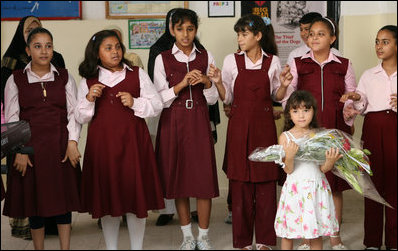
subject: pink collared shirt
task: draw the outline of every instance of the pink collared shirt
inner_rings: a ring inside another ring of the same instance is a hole
[[[225,96],[225,100],[222,101],[226,104],[231,104],[233,100],[233,92],[236,78],[238,74],[238,70],[234,54],[230,54],[225,57],[222,70],[222,78],[224,87],[226,91]],[[280,60],[277,56],[274,55],[268,71],[268,75],[270,80],[270,94],[275,101],[274,96],[279,88],[280,86],[279,76],[281,71]],[[258,61],[254,63],[247,57],[246,52],[242,51],[237,54],[243,54],[245,58],[245,63],[246,69],[250,70],[254,70],[261,69],[263,57],[268,56],[262,49],[262,57]]]
[[[293,79],[290,85],[288,86],[287,91],[285,97],[282,101],[282,104],[283,108],[285,107],[288,97],[290,97],[291,93],[297,90],[298,78],[298,76],[296,64],[295,60],[293,60],[290,66],[290,72],[293,76]],[[352,65],[351,61],[349,61],[347,72],[345,76],[345,93],[355,91],[356,87],[356,83],[355,74]],[[330,51],[329,56],[327,60],[320,64],[320,63],[315,60],[314,56],[312,51],[301,57],[301,59],[308,58],[310,58],[315,62],[322,68],[328,63],[332,61],[336,62],[341,63],[341,62],[337,57],[336,55],[331,52]],[[321,83],[321,79],[319,79],[319,83]],[[347,122],[346,123],[349,125]]]
[[[174,92],[174,87],[169,88],[169,83],[166,79],[166,74],[164,66],[163,59],[161,53],[155,58],[154,75],[154,84],[162,99],[164,108],[168,108],[173,102],[177,97]],[[193,48],[189,56],[186,55],[174,44],[172,49],[172,53],[177,61],[181,62],[186,63],[193,61],[196,57],[196,53],[201,53],[196,47],[194,43]],[[218,93],[217,89],[213,83],[211,87],[203,90],[204,97],[205,97],[208,104],[212,105],[216,103],[218,99]],[[210,64],[216,65],[213,57],[211,53],[207,50],[208,56],[208,64],[206,74],[208,73]]]
[[[72,75],[68,72],[68,81],[65,87],[66,95],[67,110],[67,114],[68,122],[67,127],[69,134],[68,140],[73,140],[78,142],[80,134],[81,126],[80,124],[76,122],[74,114],[74,109],[76,105],[76,98],[77,90],[75,81]],[[12,74],[8,79],[6,83],[4,99],[5,105],[5,120],[7,123],[12,122],[19,121],[20,108],[19,104],[18,93],[18,89],[14,80],[14,76]],[[31,84],[41,84],[39,82],[45,82],[54,81],[54,74],[59,74],[55,67],[51,64],[50,72],[41,77],[32,71],[31,66],[31,62],[30,61],[23,71],[27,73],[28,83]]]
[[[390,104],[391,99],[390,94],[397,94],[397,73],[396,71],[388,77],[380,62],[377,66],[367,70],[363,73],[359,81],[358,86],[356,90],[361,96],[360,100],[354,103],[355,110],[360,110],[361,114],[366,114],[369,112],[374,112],[393,109],[392,110],[396,112],[398,111],[392,108]]]
[[[134,115],[143,118],[157,116],[163,109],[161,99],[147,73],[139,67],[140,93],[140,97],[136,98],[133,98],[134,102],[131,108],[134,112]],[[86,96],[89,91],[85,77],[80,81],[80,86],[78,92],[77,104],[75,110],[75,116],[77,121],[82,124],[88,123],[94,115],[95,107],[95,102],[91,102],[87,100]],[[128,71],[134,71],[124,63],[121,71],[112,72],[98,65],[99,70],[98,81],[109,87],[113,87],[115,86],[125,79],[127,69]]]
[[[303,45],[297,48],[290,52],[287,60],[287,64],[291,65],[291,64],[296,57],[301,57],[308,53],[311,49],[305,44],[303,44]],[[336,49],[332,47],[331,49],[330,49],[333,54],[337,56],[342,56],[340,52]]]

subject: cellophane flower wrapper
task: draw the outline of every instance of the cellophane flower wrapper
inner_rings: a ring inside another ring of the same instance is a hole
[[[358,143],[353,140],[352,136],[345,133],[337,129],[319,129],[314,133],[309,134],[300,146],[294,159],[314,162],[320,165],[324,164],[326,159],[325,152],[331,148],[338,148],[343,157],[336,161],[332,172],[346,181],[352,188],[363,196],[383,204],[392,208],[380,195],[377,191],[370,177],[372,173],[368,156],[370,152],[362,147],[362,143]],[[266,148],[256,148],[249,157],[249,160],[264,162],[273,161],[284,167],[283,159],[285,155],[282,145],[273,145]]]

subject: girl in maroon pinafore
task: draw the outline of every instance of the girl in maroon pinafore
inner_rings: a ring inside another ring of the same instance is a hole
[[[211,54],[205,50],[196,48],[193,42],[198,28],[197,15],[192,10],[184,9],[177,9],[172,16],[172,31],[175,35],[176,41],[172,49],[162,53],[155,59],[154,83],[162,98],[165,107],[160,118],[156,143],[156,152],[165,198],[170,199],[175,199],[176,206],[184,238],[181,249],[210,249],[210,244],[207,236],[211,207],[211,199],[219,195],[214,148],[209,119],[207,104],[215,104],[218,98],[217,90],[206,75],[210,64],[214,64],[214,60]],[[197,207],[199,219],[199,235],[196,243],[191,231],[189,203],[189,197],[197,198]]]
[[[238,42],[241,52],[229,55],[225,58],[222,73],[222,77],[219,69],[212,67],[209,75],[215,82],[221,98],[225,104],[232,104],[227,133],[227,176],[230,181],[232,191],[233,239],[233,248],[252,249],[253,236],[255,232],[257,250],[276,245],[276,237],[273,225],[276,213],[276,182],[278,178],[278,166],[273,163],[252,162],[248,160],[249,154],[258,147],[267,147],[277,143],[277,134],[273,114],[272,100],[279,101],[286,95],[286,83],[280,84],[279,77],[281,69],[276,46],[273,29],[269,19],[253,15],[246,15],[238,20],[234,27],[238,35]]]
[[[164,208],[164,204],[160,182],[157,170],[155,157],[150,137],[144,118],[150,116],[156,116],[162,109],[161,99],[148,76],[140,67],[132,66],[123,57],[125,49],[116,33],[110,30],[103,30],[93,35],[86,48],[85,60],[79,65],[79,73],[83,78],[80,85],[76,110],[76,118],[81,124],[90,122],[88,129],[87,140],[83,166],[81,199],[83,208],[89,212],[95,218],[101,218],[102,229],[107,249],[117,249],[120,220],[122,215],[126,214],[132,249],[142,249],[144,230],[148,210]],[[95,65],[98,59],[99,65]]]
[[[81,211],[79,194],[81,172],[79,162],[80,155],[77,146],[81,126],[76,123],[74,116],[74,107],[76,103],[76,85],[73,78],[66,69],[56,68],[50,63],[53,53],[53,41],[51,33],[47,30],[39,27],[32,30],[29,34],[27,41],[27,51],[33,59],[24,69],[14,71],[7,82],[5,92],[5,114],[6,122],[25,120],[30,124],[31,137],[26,146],[32,146],[35,153],[31,155],[20,153],[16,154],[13,168],[8,171],[7,190],[3,214],[15,218],[29,217],[30,226],[35,249],[44,249],[44,218],[55,217],[59,233],[61,249],[69,249],[71,222],[71,211]]]

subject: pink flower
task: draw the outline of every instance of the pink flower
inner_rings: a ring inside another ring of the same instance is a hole
[[[317,235],[318,234],[318,230],[316,229],[314,229],[313,232],[314,235]]]
[[[327,184],[324,180],[323,178],[322,181],[322,186],[324,190],[327,190]]]
[[[297,194],[297,188],[296,184],[292,184],[292,187],[291,188],[294,194]]]
[[[307,231],[308,229],[307,223],[306,225],[305,223],[303,227],[304,231]]]
[[[346,138],[344,138],[344,142],[343,147],[346,151],[349,151],[351,148],[349,140]]]

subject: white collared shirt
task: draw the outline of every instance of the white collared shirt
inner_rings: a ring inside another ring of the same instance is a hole
[[[145,71],[138,67],[139,72],[140,90],[140,97],[132,99],[134,100],[132,108],[130,109],[134,110],[134,115],[143,118],[157,116],[161,111],[163,107],[160,97],[148,75]],[[78,100],[75,112],[75,116],[77,121],[82,124],[87,123],[92,119],[95,109],[95,102],[88,101],[86,97],[89,91],[86,80],[84,77],[80,83],[78,94]],[[99,71],[98,79],[100,83],[112,88],[121,82],[125,79],[127,70],[134,71],[124,63],[123,65],[123,70],[113,72],[100,66],[98,67]]]
[[[65,87],[67,108],[67,113],[68,123],[67,127],[69,134],[69,140],[75,140],[77,143],[80,135],[81,125],[75,121],[74,110],[76,103],[76,98],[77,90],[75,81],[72,75],[68,73],[68,81]],[[6,83],[4,101],[5,99],[5,119],[7,123],[12,122],[19,121],[20,108],[19,104],[18,93],[18,88],[15,82],[13,74],[8,79]],[[56,68],[50,63],[50,71],[41,77],[31,70],[31,62],[29,62],[27,66],[24,68],[23,72],[27,74],[28,84],[41,84],[37,82],[49,82],[54,81],[54,74],[59,74]]]
[[[154,83],[157,90],[162,98],[164,108],[170,107],[170,106],[177,97],[174,92],[174,87],[169,88],[169,83],[166,79],[166,74],[163,59],[161,53],[155,58],[154,75]],[[185,55],[174,43],[172,50],[172,53],[177,61],[184,63],[190,62],[196,59],[196,53],[201,53],[196,47],[194,43],[193,48],[189,56]],[[218,99],[218,92],[213,82],[211,87],[203,90],[204,97],[205,97],[208,104],[212,105],[216,103]],[[208,63],[206,71],[207,75],[211,64],[215,65],[215,61],[211,53],[207,50],[208,58]]]
[[[228,104],[232,103],[233,99],[233,92],[235,83],[238,73],[238,69],[234,54],[230,54],[225,57],[222,70],[222,78],[224,87],[226,91],[224,103]],[[280,76],[281,68],[280,61],[278,57],[274,55],[268,71],[268,75],[270,82],[270,94],[275,101],[274,96],[280,85],[279,74]],[[241,55],[243,54],[245,58],[245,63],[246,69],[253,70],[261,69],[264,56],[268,56],[262,49],[262,56],[257,62],[253,63],[248,57],[244,51],[237,53]]]

